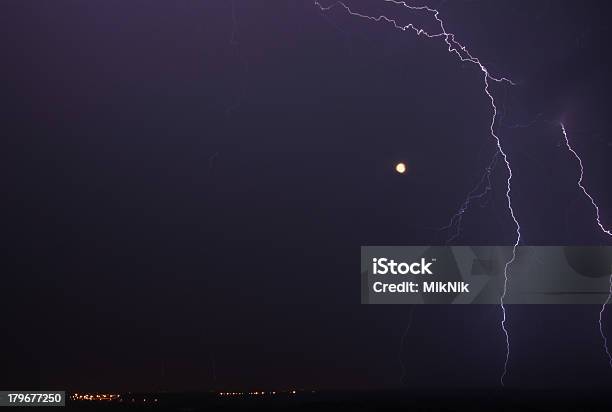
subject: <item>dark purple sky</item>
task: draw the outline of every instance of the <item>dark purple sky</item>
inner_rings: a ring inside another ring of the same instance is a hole
[[[495,148],[488,130],[491,113],[479,70],[452,57],[440,43],[352,17],[337,9],[324,14],[309,0],[235,0],[234,17],[230,0],[180,1],[52,1],[11,0],[0,3],[2,166],[5,268],[2,288],[4,361],[0,374],[1,387],[134,390],[160,390],[306,387],[311,388],[371,388],[400,386],[401,359],[406,366],[405,383],[412,386],[496,386],[505,353],[497,306],[418,307],[401,351],[400,341],[409,319],[409,306],[381,307],[359,305],[359,245],[443,244],[448,234],[440,231],[481,176]],[[448,28],[495,73],[513,78],[517,87],[492,87],[504,118],[496,126],[514,168],[513,196],[526,244],[610,244],[596,229],[590,206],[576,189],[577,164],[561,144],[561,119],[585,163],[585,183],[600,204],[604,223],[612,226],[610,105],[609,10],[606,1],[437,1]],[[509,320],[513,342],[509,386],[609,385],[612,378],[596,326],[599,307],[510,307]],[[466,214],[460,244],[509,244],[514,231],[504,203],[505,169],[496,168],[491,196]],[[353,1],[359,11],[394,13],[404,25],[415,15],[371,1]],[[406,161],[411,171],[403,177],[392,172],[395,161]]]

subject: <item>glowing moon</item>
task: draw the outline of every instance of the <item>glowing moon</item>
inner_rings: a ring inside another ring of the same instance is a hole
[[[399,174],[404,174],[406,171],[406,165],[403,163],[398,163],[395,167],[396,172],[401,173]]]

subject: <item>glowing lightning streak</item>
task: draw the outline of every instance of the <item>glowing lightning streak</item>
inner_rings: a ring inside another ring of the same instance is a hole
[[[459,236],[461,232],[461,227],[464,215],[473,201],[481,199],[487,195],[492,188],[491,175],[497,162],[499,156],[499,152],[496,152],[481,178],[474,188],[470,191],[458,210],[451,218],[450,223],[439,230],[449,230],[455,228],[454,232],[446,241],[447,244],[451,242]],[[484,186],[484,188],[480,191],[477,190]]]
[[[566,130],[564,125],[562,123],[561,126],[567,148],[573,155],[579,163],[580,171],[580,176],[577,184],[581,189],[587,198],[589,199],[595,210],[597,224],[602,231],[608,235],[612,237],[612,232],[606,229],[601,222],[600,217],[600,213],[599,208],[592,196],[588,193],[586,189],[582,183],[584,175],[583,163],[580,157],[570,144]]]
[[[383,15],[377,17],[363,14],[354,11],[341,1],[337,1],[328,6],[322,6],[319,1],[315,0],[314,4],[322,11],[327,11],[336,6],[341,6],[349,15],[377,22],[385,22],[391,24],[394,28],[404,31],[411,29],[418,35],[423,35],[429,38],[442,38],[448,47],[448,51],[454,54],[463,62],[467,62],[477,65],[483,74],[484,82],[484,91],[491,102],[493,113],[490,125],[490,134],[495,139],[498,150],[502,157],[508,171],[506,196],[509,212],[516,228],[516,238],[513,246],[511,259],[507,261],[504,267],[504,277],[503,292],[500,298],[500,306],[502,310],[502,315],[501,327],[505,336],[506,344],[506,354],[503,372],[499,380],[504,386],[504,379],[507,373],[507,367],[510,351],[509,333],[506,327],[506,310],[504,304],[508,283],[508,269],[516,259],[516,250],[521,238],[520,226],[517,220],[512,206],[511,193],[512,169],[507,156],[502,147],[500,139],[496,134],[494,130],[498,112],[494,98],[489,89],[489,81],[504,82],[515,85],[512,81],[504,77],[495,77],[491,75],[486,67],[481,63],[479,59],[473,56],[466,47],[457,41],[454,34],[447,32],[438,10],[425,6],[410,6],[406,2],[398,0],[381,0],[387,3],[391,3],[415,11],[423,11],[431,14],[438,24],[440,32],[432,34],[411,24],[405,25],[398,24],[396,20]]]
[[[601,309],[599,313],[599,330],[603,340],[604,349],[608,357],[610,367],[612,368],[612,356],[609,350],[608,345],[608,340],[606,334],[604,333],[602,321],[603,314],[607,304],[609,303],[612,297],[612,273],[610,276],[610,283],[609,292],[608,296],[606,300],[602,305]]]
[[[585,195],[590,201],[594,208],[596,220],[598,226],[602,232],[612,237],[612,231],[606,229],[601,222],[599,208],[592,196],[588,192],[582,183],[584,175],[584,170],[582,160],[575,150],[571,146],[564,124],[560,124],[565,141],[566,146],[578,162],[580,169],[580,175],[577,184]],[[599,328],[604,344],[604,348],[609,360],[610,367],[612,367],[612,356],[609,351],[607,338],[603,330],[602,319],[606,306],[612,298],[612,273],[610,276],[610,285],[608,297],[603,304],[599,314]]]

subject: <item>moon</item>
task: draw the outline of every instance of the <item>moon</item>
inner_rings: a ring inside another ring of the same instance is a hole
[[[407,169],[405,164],[401,162],[399,163],[397,163],[395,167],[396,172],[400,174],[404,174],[405,173]]]

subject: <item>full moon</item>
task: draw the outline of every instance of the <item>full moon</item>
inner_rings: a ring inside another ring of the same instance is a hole
[[[404,174],[406,171],[406,165],[403,163],[398,163],[395,167],[396,172],[401,173],[399,174]]]

